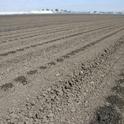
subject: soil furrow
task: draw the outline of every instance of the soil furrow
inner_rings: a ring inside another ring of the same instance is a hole
[[[53,43],[62,39],[65,39],[77,36],[78,34],[78,36],[84,34],[84,33],[88,33],[94,31],[106,28],[109,26],[106,27],[105,25],[105,27],[101,27],[96,29],[93,29],[91,30],[78,33],[74,33],[74,34],[62,37],[48,41],[41,43],[35,44],[21,48],[19,48],[15,50],[9,51],[4,53],[0,53],[0,56],[7,56],[7,55],[16,53],[20,51],[23,51],[27,49],[34,48],[38,46],[41,46],[49,43]]]

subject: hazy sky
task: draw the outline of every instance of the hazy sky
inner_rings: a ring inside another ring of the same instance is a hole
[[[91,11],[95,10],[102,11],[124,11],[124,0],[0,0],[0,11],[16,11],[31,10],[35,10],[43,8],[48,8],[53,9],[55,8],[62,9],[82,11],[89,11],[87,10]]]

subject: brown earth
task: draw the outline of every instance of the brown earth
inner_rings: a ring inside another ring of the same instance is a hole
[[[124,16],[104,15],[24,15],[22,16],[0,16],[0,124],[124,124],[124,71]]]

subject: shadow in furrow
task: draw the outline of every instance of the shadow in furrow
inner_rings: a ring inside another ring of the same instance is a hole
[[[124,73],[121,73],[119,76],[123,76],[123,80],[122,77],[120,77],[120,79],[116,81],[117,83],[117,85],[112,88],[113,95],[109,96],[106,99],[106,103],[107,101],[108,105],[105,105],[98,108],[96,110],[94,117],[90,123],[91,124],[123,124],[122,119],[122,118],[124,111],[124,87],[121,85],[124,84]]]

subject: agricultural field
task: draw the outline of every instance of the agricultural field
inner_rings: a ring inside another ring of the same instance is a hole
[[[124,124],[124,16],[114,15],[73,15],[26,15],[0,16],[0,124]]]

